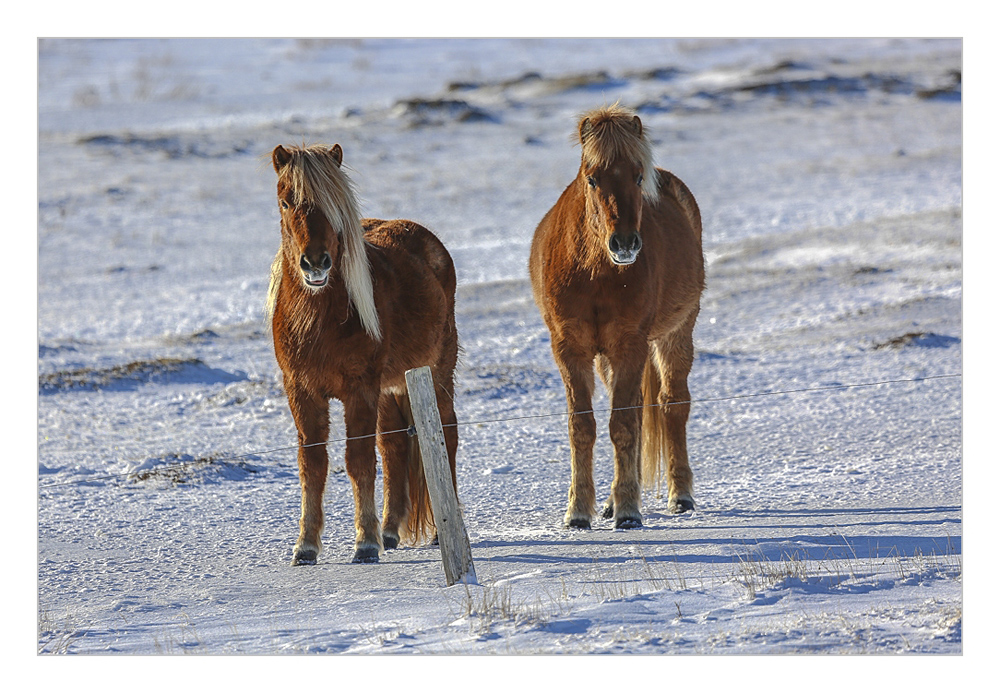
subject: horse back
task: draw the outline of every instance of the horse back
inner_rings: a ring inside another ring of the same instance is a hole
[[[704,260],[702,244],[702,221],[699,207],[692,193],[680,178],[667,171],[657,168],[660,179],[659,197],[654,205],[647,205],[642,222],[644,238],[651,237],[662,241],[663,248],[657,248],[657,265],[683,283],[695,285],[699,295],[704,286]],[[676,291],[677,287],[668,290]]]
[[[433,233],[423,226],[408,220],[386,220],[366,218],[361,220],[367,242],[391,258],[391,266],[400,271],[408,266],[415,269],[424,268],[430,271],[444,293],[453,299],[456,287],[456,274],[453,260],[444,245]]]
[[[677,206],[687,221],[687,225],[698,242],[700,248],[702,233],[702,223],[700,209],[691,191],[681,179],[668,171],[657,167],[660,183],[659,187],[661,204],[665,201],[669,204],[673,204]]]
[[[653,334],[671,332],[686,321],[687,317],[698,312],[702,293],[705,286],[705,273],[702,243],[702,223],[700,211],[694,196],[681,179],[669,172],[658,168],[660,198],[644,212],[642,225],[644,242],[651,241],[647,259],[653,258],[654,272],[659,289],[657,317],[654,321]]]
[[[426,365],[443,367],[449,381],[457,354],[457,332],[455,321],[456,272],[452,258],[441,241],[424,226],[408,220],[361,219],[374,274],[376,303],[385,334],[381,352],[384,359],[383,388],[405,391],[405,370]]]

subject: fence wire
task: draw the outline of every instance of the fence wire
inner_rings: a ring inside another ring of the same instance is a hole
[[[962,373],[934,375],[915,378],[884,380],[875,382],[790,389],[672,402],[663,404],[638,405],[626,407],[612,407],[574,412],[566,411],[470,421],[442,425],[444,428],[491,424],[559,417],[565,417],[649,408],[662,408],[684,404],[705,404],[774,396],[862,388],[905,383],[912,383],[961,377]],[[159,467],[156,472],[170,472],[208,463],[230,462],[251,457],[258,457],[280,452],[374,438],[379,435],[390,435],[406,433],[412,436],[416,435],[414,426],[406,428],[355,436],[329,439],[325,441],[311,444],[283,446],[207,460],[202,459]],[[39,484],[39,490],[62,486],[108,480],[134,475],[136,471],[96,476],[90,476],[72,481]]]

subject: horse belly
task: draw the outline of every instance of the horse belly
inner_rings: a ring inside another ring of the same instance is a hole
[[[391,341],[388,345],[382,377],[382,390],[401,394],[406,391],[405,376],[406,371],[423,366],[437,366],[449,351],[449,344],[458,340],[447,338],[456,332],[453,324],[449,325],[446,310],[434,310],[427,322],[420,321],[424,328],[412,329],[411,323],[391,336]]]
[[[667,286],[660,294],[659,299],[655,304],[648,331],[651,338],[662,338],[672,334],[689,323],[692,315],[696,315],[700,308],[701,289],[693,282],[689,285]]]
[[[408,270],[408,280],[419,278],[419,282],[408,281],[397,293],[391,311],[387,311],[387,337],[382,374],[382,391],[406,394],[405,372],[414,368],[429,366],[436,370],[443,365],[450,373],[457,355],[457,334],[454,320],[453,295],[449,297],[446,288],[440,285],[434,272],[423,264]]]

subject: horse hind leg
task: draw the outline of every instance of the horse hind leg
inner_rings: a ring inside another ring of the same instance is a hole
[[[457,470],[456,463],[458,443],[458,433],[457,418],[454,407],[454,395],[453,372],[434,376],[440,379],[440,384],[436,385],[436,397],[441,419],[452,480],[457,495]]]
[[[648,483],[659,480],[665,465],[668,490],[668,511],[678,514],[694,509],[693,486],[693,474],[690,467],[687,448],[686,429],[690,411],[690,394],[687,383],[694,355],[691,331],[686,331],[668,342],[658,342],[654,347],[654,359],[660,387],[658,393],[647,393],[647,399],[659,406],[646,409],[644,425],[644,475]]]
[[[445,356],[432,373],[436,394],[436,401],[441,420],[453,488],[458,499],[457,480],[457,467],[458,431],[457,418],[454,407],[454,369],[457,358],[457,340],[452,348],[446,351]],[[411,535],[418,540],[433,531],[430,544],[439,546],[439,537],[434,520],[428,491],[418,447],[414,441],[410,467],[410,492],[411,512],[408,529]]]
[[[377,443],[383,462],[383,483],[384,497],[382,523],[382,547],[387,550],[397,548],[400,541],[400,533],[406,522],[409,511],[408,494],[409,479],[408,464],[413,445],[409,435],[405,431],[412,423],[409,408],[408,398],[383,392],[379,402]]]

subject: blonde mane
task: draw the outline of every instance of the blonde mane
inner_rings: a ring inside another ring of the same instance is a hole
[[[643,196],[649,200],[657,200],[659,193],[659,176],[653,162],[652,148],[646,136],[646,129],[639,124],[635,113],[615,103],[586,113],[579,119],[576,138],[581,147],[583,160],[590,166],[607,167],[623,159],[633,161],[641,167],[643,175],[642,190]]]
[[[297,205],[305,204],[312,205],[322,211],[333,228],[340,235],[343,251],[339,269],[345,284],[349,299],[354,306],[365,330],[376,341],[381,340],[381,331],[374,298],[371,268],[366,251],[359,207],[352,182],[326,146],[309,146],[305,147],[285,147],[292,159],[280,170],[279,177],[288,181],[293,191],[293,202]],[[267,303],[267,314],[272,317],[282,276],[281,262],[282,252],[280,248],[272,264]]]

